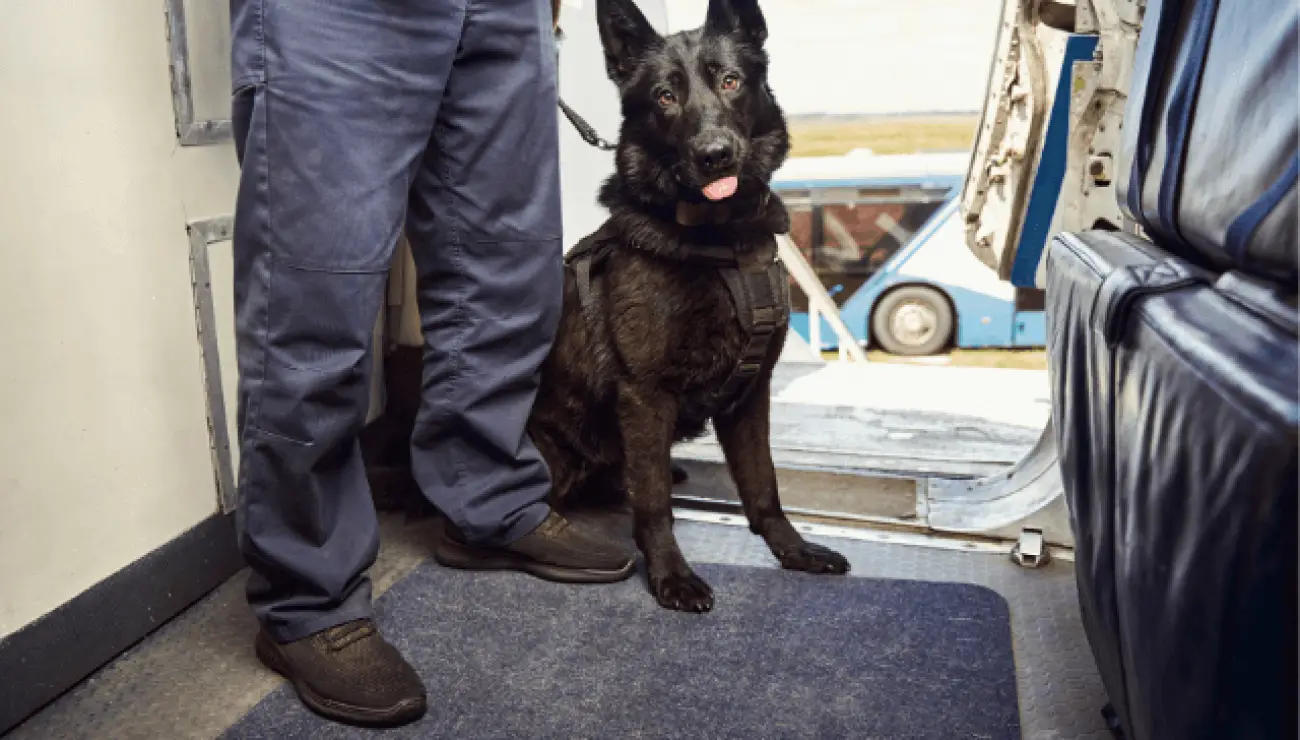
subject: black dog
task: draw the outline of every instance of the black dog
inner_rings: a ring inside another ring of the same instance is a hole
[[[630,495],[637,544],[646,559],[650,586],[660,605],[683,611],[709,611],[714,601],[710,587],[691,571],[672,532],[670,449],[674,442],[699,437],[711,419],[753,532],[762,536],[783,567],[817,573],[846,573],[850,566],[840,554],[804,540],[781,509],[769,444],[769,382],[788,327],[788,276],[775,257],[775,234],[788,231],[788,213],[767,184],[789,150],[785,119],[767,84],[766,25],[756,0],[711,0],[703,28],[661,38],[631,0],[597,0],[597,17],[609,75],[620,91],[623,116],[614,174],[603,186],[599,200],[612,214],[602,228],[574,248],[567,257],[564,308],[557,341],[542,371],[542,384],[528,428],[552,471],[554,504],[561,508],[620,487]]]

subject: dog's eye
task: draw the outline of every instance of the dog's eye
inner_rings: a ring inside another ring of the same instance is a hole
[[[739,88],[740,82],[740,78],[736,75],[732,73],[728,73],[722,77],[722,90],[733,91]]]
[[[658,97],[658,101],[661,106],[666,107],[670,106],[676,102],[676,97],[673,92],[665,90],[659,93]]]

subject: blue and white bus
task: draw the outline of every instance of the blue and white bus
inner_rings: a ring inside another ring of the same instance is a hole
[[[859,149],[844,156],[793,158],[774,176],[773,185],[791,210],[791,237],[812,266],[840,310],[841,317],[860,344],[904,355],[929,355],[951,348],[1040,348],[1046,339],[1042,291],[1012,287],[976,258],[966,245],[957,201],[970,160],[969,152],[877,155]],[[810,343],[808,306],[805,297],[796,289],[791,327]],[[823,318],[819,344],[823,351],[837,350],[838,338]]]

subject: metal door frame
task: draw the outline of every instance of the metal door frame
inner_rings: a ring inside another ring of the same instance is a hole
[[[234,468],[224,391],[208,248],[215,244],[232,241],[233,235],[233,216],[219,216],[211,218],[195,220],[187,224],[196,327],[200,347],[212,462],[220,507],[223,513],[234,511],[237,500],[236,472]]]
[[[185,0],[165,0],[173,109],[177,136],[181,146],[205,146],[223,143],[234,139],[231,119],[205,120],[195,120],[185,6]]]

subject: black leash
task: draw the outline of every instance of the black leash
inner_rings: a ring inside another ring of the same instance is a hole
[[[612,151],[616,149],[616,144],[611,143],[600,137],[597,131],[561,99],[559,99],[559,106],[584,141],[591,146],[604,151]],[[559,26],[557,20],[554,28],[555,38],[557,46],[557,63],[558,61],[558,48],[566,36]]]
[[[604,151],[611,151],[616,149],[616,145],[600,137],[597,131],[560,98],[559,106],[581,137],[587,144]]]

